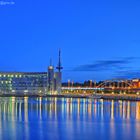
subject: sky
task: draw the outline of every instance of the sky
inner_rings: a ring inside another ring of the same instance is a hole
[[[53,65],[56,66],[58,62],[58,51],[61,47],[63,70],[63,81],[70,80],[76,82],[82,82],[86,80],[101,80],[119,78],[140,78],[140,17],[139,19],[140,11],[140,0],[58,0],[0,0],[0,71],[46,71],[50,61],[50,57],[53,61]]]

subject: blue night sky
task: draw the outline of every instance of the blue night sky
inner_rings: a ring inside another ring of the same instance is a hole
[[[90,79],[95,80],[100,80],[116,78],[131,78],[140,77],[140,4],[140,0],[72,0],[13,0],[14,4],[0,5],[0,71],[46,71],[49,64],[50,56],[53,60],[53,64],[56,65],[58,57],[58,49],[61,48],[62,52],[62,61],[64,69],[63,72],[63,81],[67,81],[68,79],[76,81],[82,81]],[[9,0],[3,0],[4,2]]]

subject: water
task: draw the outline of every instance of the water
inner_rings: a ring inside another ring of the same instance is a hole
[[[35,139],[39,140],[43,139],[50,140],[96,140],[140,140],[140,102],[120,101],[109,101],[89,99],[82,99],[60,98],[30,98],[2,97],[0,100],[0,140],[35,140]]]

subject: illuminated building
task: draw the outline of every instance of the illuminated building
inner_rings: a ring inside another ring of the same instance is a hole
[[[54,80],[54,68],[51,64],[48,68],[48,92],[53,93],[55,87],[54,86],[55,81]]]
[[[133,79],[132,82],[134,87],[136,88],[140,88],[140,79]]]
[[[0,92],[3,93],[18,93],[22,92],[27,93],[35,93],[40,92],[38,93],[45,92],[47,91],[47,72],[29,72],[31,73],[27,72],[1,72],[0,75]]]
[[[62,74],[60,70],[63,68],[58,66],[58,68],[57,66],[58,72],[54,72],[54,68],[50,63],[50,65],[48,68],[48,72],[0,72],[0,94],[6,93],[10,93],[25,94],[60,94],[61,92],[61,80]],[[59,52],[59,64],[60,62],[60,50]]]

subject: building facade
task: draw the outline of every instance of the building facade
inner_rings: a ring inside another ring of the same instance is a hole
[[[0,92],[3,93],[24,93],[22,92],[27,93],[35,93],[39,92],[37,93],[46,92],[47,90],[46,86],[47,84],[47,73],[43,72],[42,73],[36,72],[29,72],[31,73],[25,72],[1,72],[0,75]]]
[[[61,94],[61,90],[62,74],[60,70],[62,67],[60,69],[59,65],[56,69],[58,69],[58,72],[56,72],[55,73],[54,68],[51,64],[48,68],[48,72],[0,72],[0,94],[5,94],[7,93],[12,94],[10,93],[17,94],[54,94]],[[59,64],[60,62],[60,51],[59,53]]]
[[[57,79],[57,73],[54,73],[49,71],[48,73],[46,72],[0,72],[0,92],[1,94],[6,93],[16,93],[23,94],[21,93],[28,94],[60,94],[61,92],[61,85],[60,83],[61,79]],[[59,83],[56,82],[60,81],[59,82]]]

